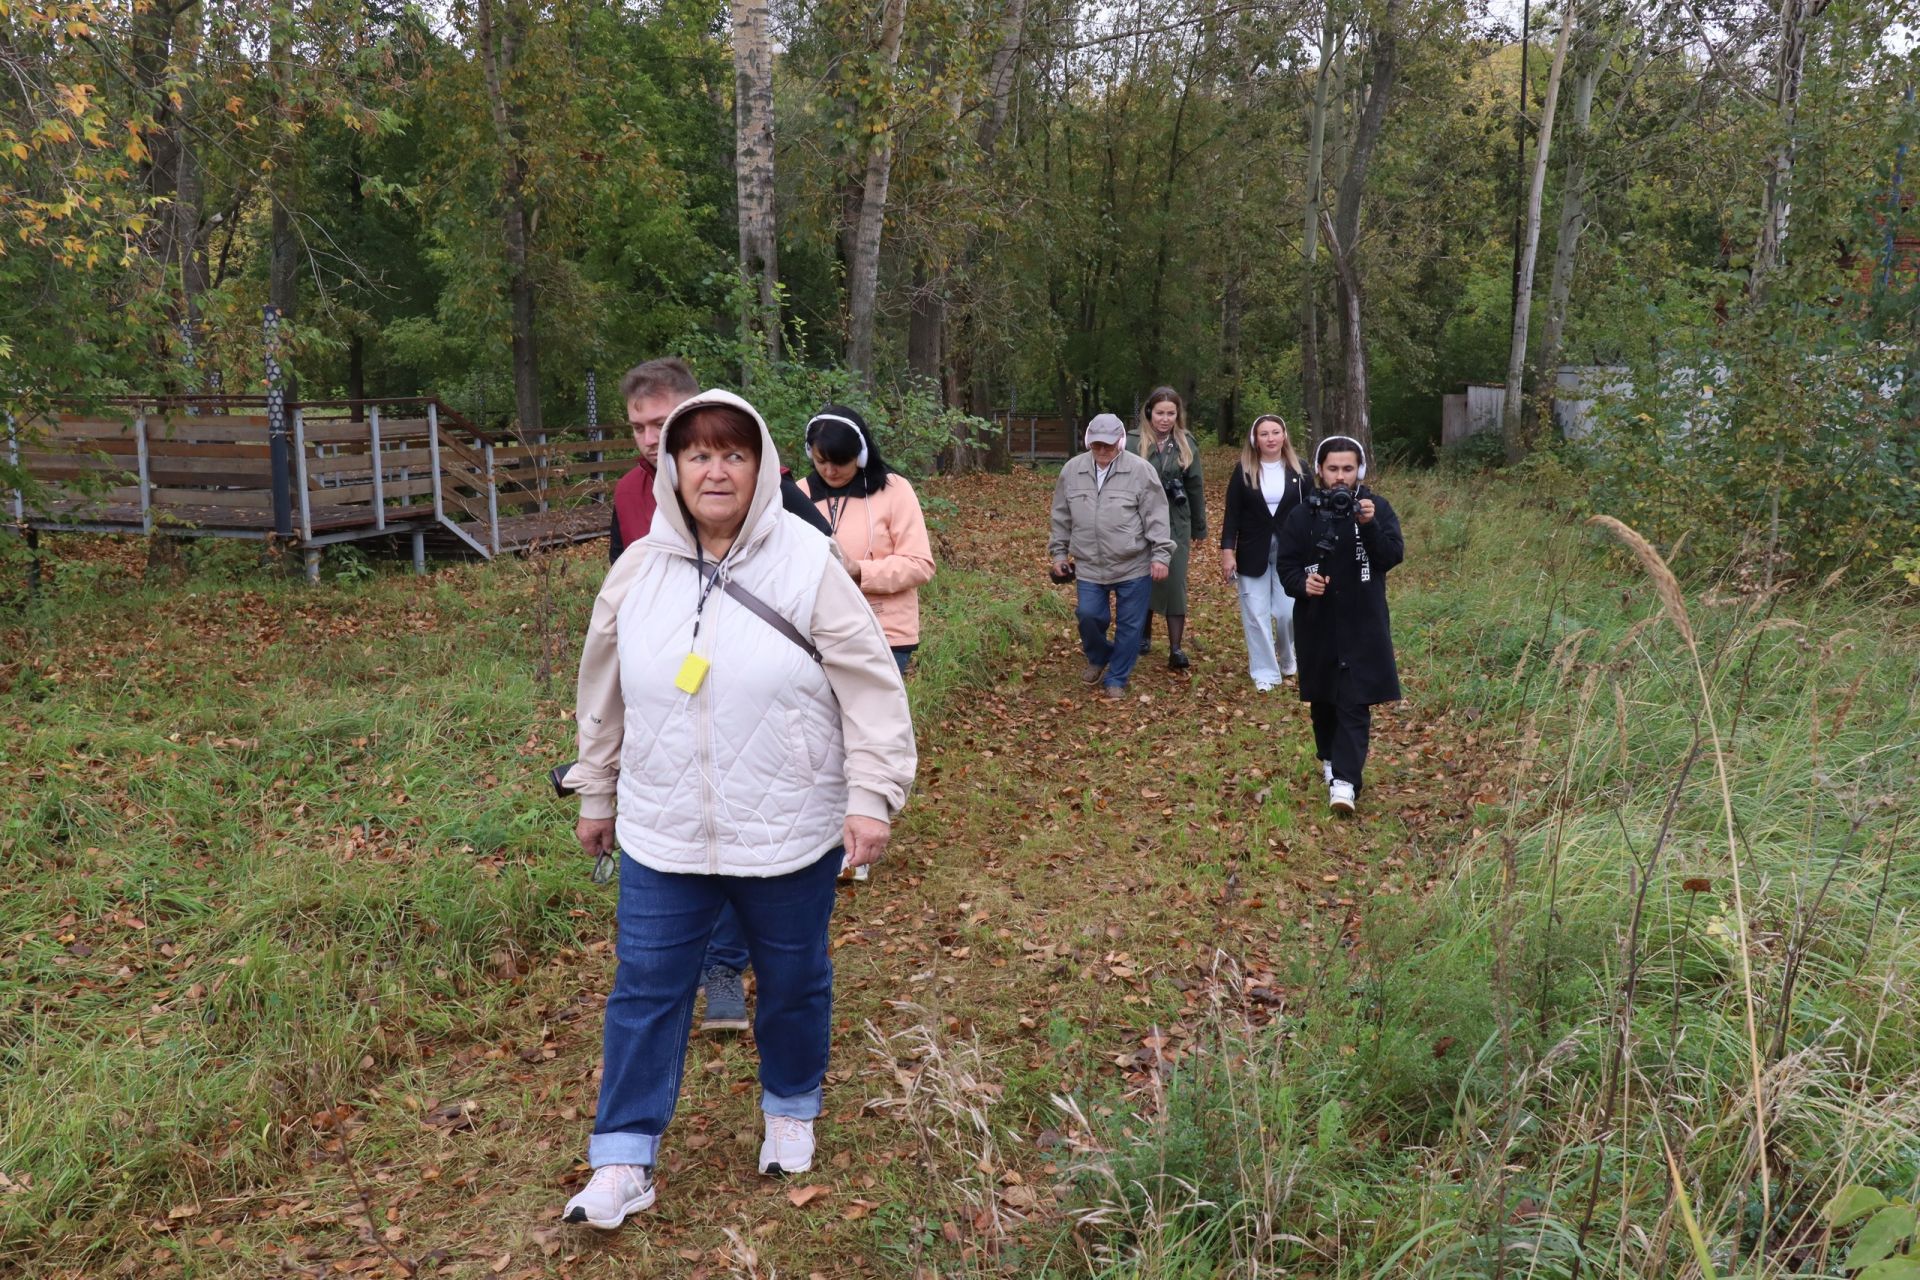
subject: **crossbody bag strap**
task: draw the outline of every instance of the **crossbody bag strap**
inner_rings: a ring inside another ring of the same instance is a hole
[[[783,615],[760,599],[729,576],[722,585],[726,593],[804,651],[817,664],[823,664],[823,657],[811,640]]]

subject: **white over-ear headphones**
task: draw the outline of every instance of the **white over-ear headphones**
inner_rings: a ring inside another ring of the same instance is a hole
[[[1337,435],[1328,437],[1321,442],[1316,452],[1315,468],[1317,472],[1328,452],[1339,451],[1354,451],[1358,457],[1357,480],[1364,480],[1367,473],[1367,456],[1364,446],[1357,440],[1349,436]]]
[[[816,415],[808,422],[805,433],[805,441],[807,448],[811,450],[817,424],[828,421],[840,422],[853,429],[860,441],[860,447],[855,463],[857,468],[864,471],[868,465],[870,457],[866,435],[858,423],[847,417],[836,414],[821,413]]]

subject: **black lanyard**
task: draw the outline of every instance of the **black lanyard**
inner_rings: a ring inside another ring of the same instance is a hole
[[[696,537],[696,565],[702,581],[697,600],[692,639],[696,641],[705,604],[710,594],[719,581],[722,569],[721,564],[716,564],[710,574],[707,570],[704,558],[704,549]]]
[[[851,495],[842,495],[838,497],[828,496],[827,501],[827,517],[831,533],[837,535],[838,527],[851,499]]]

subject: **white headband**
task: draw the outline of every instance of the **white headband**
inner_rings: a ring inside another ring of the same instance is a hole
[[[869,461],[869,452],[866,435],[858,423],[842,415],[821,413],[816,415],[809,421],[805,433],[806,445],[811,449],[816,424],[825,421],[833,421],[842,423],[853,429],[860,441],[860,448],[855,463],[856,467],[864,471]]]

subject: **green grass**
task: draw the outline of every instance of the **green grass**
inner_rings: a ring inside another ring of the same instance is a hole
[[[607,891],[593,889],[543,774],[571,751],[570,657],[599,576],[590,550],[561,560],[448,569],[423,582],[392,571],[318,591],[274,581],[226,556],[194,557],[196,576],[177,588],[146,590],[109,560],[73,560],[9,631],[0,766],[0,1168],[14,1188],[0,1198],[0,1259],[79,1255],[112,1239],[115,1216],[196,1203],[208,1187],[249,1186],[281,1175],[312,1136],[310,1117],[360,1095],[374,1082],[521,1029],[519,975],[599,934]],[[928,717],[1031,645],[1049,602],[995,591],[984,575],[958,568],[938,578],[925,599],[930,637],[910,686],[919,715]],[[565,655],[546,684],[534,674],[552,653]]]
[[[923,596],[924,642],[909,688],[922,731],[921,793],[902,828],[902,859],[835,923],[866,936],[844,950],[831,1138],[859,1147],[831,1205],[795,1216],[733,1187],[727,1160],[679,1172],[681,1218],[593,1256],[607,1267],[657,1271],[737,1226],[781,1273],[864,1254],[870,1273],[1403,1276],[1523,1274],[1680,1275],[1693,1248],[1672,1210],[1665,1139],[1717,1270],[1835,1275],[1813,1217],[1848,1182],[1909,1196],[1920,1179],[1915,763],[1920,613],[1873,597],[1807,592],[1765,609],[1708,578],[1685,584],[1727,771],[1703,755],[1682,791],[1632,939],[1632,906],[1703,705],[1690,657],[1642,570],[1601,535],[1485,482],[1400,475],[1388,483],[1410,542],[1392,597],[1409,706],[1381,718],[1363,821],[1326,822],[1299,705],[1248,698],[1225,600],[1205,595],[1195,628],[1215,652],[1189,685],[1143,669],[1144,703],[1102,708],[1073,681],[1067,597],[1038,576],[1045,480],[987,478],[933,521],[954,549]],[[41,601],[9,615],[0,696],[0,1271],[129,1272],[168,1248],[187,1274],[265,1274],[323,1228],[279,1219],[242,1232],[255,1193],[354,1205],[330,1138],[352,1116],[357,1166],[402,1185],[428,1168],[514,1171],[512,1210],[456,1215],[470,1192],[445,1191],[443,1238],[526,1251],[590,1112],[609,891],[591,886],[543,770],[570,752],[571,660],[600,569],[595,550],[410,576],[356,571],[317,590],[264,578],[246,554],[192,552],[184,584],[140,587],[136,555],[92,541],[60,551]],[[728,1046],[697,1071],[684,1121],[728,1140],[750,1121],[750,1051]],[[984,1148],[1045,1193],[1035,1217],[969,1254],[972,1221],[1006,1189],[977,1168]],[[166,1227],[169,1211],[234,1203],[218,1220],[243,1246],[221,1263]],[[1144,1087],[1117,1071],[1148,1030],[1180,1023],[1188,1052]],[[486,1101],[486,1147],[423,1129],[420,1113],[464,1096]],[[1766,1205],[1755,1159],[1749,1008],[1770,1100]],[[920,1093],[866,1058],[865,1021],[895,1041]],[[1256,1022],[1240,976],[1274,985],[1279,1016]],[[821,1236],[853,1193],[880,1207]],[[1152,979],[1112,980],[1120,951]]]
[[[1480,755],[1500,793],[1468,818],[1483,831],[1433,893],[1376,901],[1353,948],[1327,965],[1294,974],[1301,995],[1281,1035],[1219,1025],[1220,1052],[1177,1073],[1150,1128],[1087,1166],[1080,1205],[1101,1227],[1089,1269],[1110,1276],[1252,1274],[1277,1268],[1327,1276],[1565,1274],[1652,1277],[1680,1274],[1693,1248],[1673,1215],[1663,1133],[1721,1274],[1828,1274],[1817,1213],[1839,1187],[1858,1182],[1909,1196],[1920,1177],[1920,934],[1920,858],[1915,851],[1920,612],[1863,596],[1809,590],[1769,605],[1706,579],[1687,585],[1713,719],[1676,628],[1645,621],[1660,608],[1652,583],[1610,540],[1488,486],[1402,476],[1390,489],[1408,531],[1409,561],[1393,580],[1396,633],[1411,696],[1454,726],[1456,756]],[[1769,1158],[1763,1198],[1752,1087],[1756,1061],[1764,1080]],[[1345,1142],[1316,1143],[1311,1116],[1341,1114]],[[1709,745],[1675,793],[1697,726]],[[1724,794],[1710,737],[1717,728],[1726,775]]]

